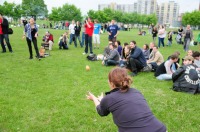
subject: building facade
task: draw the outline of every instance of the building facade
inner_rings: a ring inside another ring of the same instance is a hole
[[[158,19],[158,23],[161,24],[166,24],[171,26],[175,26],[178,20],[179,16],[179,4],[174,2],[175,1],[171,1],[163,3],[162,3],[159,5],[158,6],[157,0],[136,0],[138,1],[132,4],[116,4],[118,3],[102,4],[98,5],[98,9],[101,10],[102,10],[105,8],[110,8],[114,10],[118,10],[124,12],[130,13],[132,12],[136,12],[140,14],[147,14],[147,15],[155,13],[157,15]]]

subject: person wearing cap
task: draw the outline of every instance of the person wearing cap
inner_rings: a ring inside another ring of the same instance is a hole
[[[197,66],[193,64],[194,58],[191,56],[186,56],[185,58],[184,56],[184,61],[183,63],[184,65],[178,68],[178,70],[172,74],[173,86],[172,90],[179,92],[186,92],[191,94],[195,94],[200,93],[200,72],[197,68]]]

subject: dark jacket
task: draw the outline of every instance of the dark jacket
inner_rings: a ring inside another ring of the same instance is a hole
[[[151,111],[143,95],[138,90],[131,88],[126,92],[122,92],[117,88],[116,88],[111,91],[106,93],[106,96],[101,100],[100,104],[96,107],[97,111],[100,116],[106,116],[110,113],[112,113],[113,119],[118,128],[118,132],[166,132],[166,127],[157,119],[156,118]]]
[[[74,28],[75,32],[75,35],[78,36],[80,35],[81,30],[81,26],[79,25],[78,27],[77,24]]]
[[[173,90],[179,92],[185,92],[193,94],[198,93],[200,93],[199,82],[200,84],[200,72],[196,69],[197,67],[191,64],[190,65],[182,66],[174,73],[173,73],[172,77],[173,83]]]
[[[141,49],[136,46],[135,48],[131,50],[131,53],[130,58],[132,58],[136,59],[141,62],[144,67],[148,66],[147,65],[146,60],[143,53]]]
[[[154,74],[155,78],[156,77],[162,74],[166,74],[166,69],[164,64],[166,63],[164,62],[160,64],[157,68],[155,73]]]
[[[8,32],[9,24],[7,19],[3,17],[2,30],[3,34],[8,34]]]

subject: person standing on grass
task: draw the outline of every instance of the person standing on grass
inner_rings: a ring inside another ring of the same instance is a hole
[[[91,18],[88,17],[85,22],[85,50],[83,54],[84,55],[88,53],[88,45],[90,49],[90,54],[93,54],[92,43],[92,38],[94,27],[94,25],[91,19]]]
[[[75,29],[74,27],[75,33],[75,42],[77,45],[77,39],[78,39],[80,46],[83,47],[80,39],[80,35],[81,29],[80,22],[78,20],[76,23]]]
[[[168,34],[168,42],[167,46],[171,46],[172,44],[172,37],[173,31],[169,31]]]
[[[190,26],[191,25],[187,25],[186,29],[184,30],[182,34],[183,34],[184,40],[184,46],[183,47],[185,52],[186,50],[186,53],[189,49],[190,42],[193,40],[193,32]]]
[[[69,42],[70,46],[73,40],[74,42],[75,47],[77,47],[77,44],[75,40],[75,25],[76,27],[75,22],[73,19],[72,22],[69,26],[69,33],[70,31],[69,35],[70,33],[70,38]]]
[[[6,52],[6,48],[4,42],[4,38],[5,40],[5,41],[9,50],[10,54],[11,53],[13,52],[9,39],[8,31],[9,25],[8,20],[4,17],[3,16],[1,12],[0,14],[0,41],[2,49],[2,53],[5,53]]]
[[[112,20],[108,28],[107,29],[109,35],[108,40],[109,38],[109,41],[115,42],[117,39],[117,37],[119,33],[119,27],[115,24],[115,20]]]
[[[141,92],[135,89],[130,87],[132,83],[132,79],[131,78],[127,73],[126,69],[122,68],[114,68],[109,72],[108,77],[108,82],[110,89],[110,91],[105,93],[107,95],[103,96],[103,92],[100,96],[97,97],[90,92],[86,95],[87,99],[93,101],[95,105],[97,112],[100,116],[106,116],[112,113],[114,123],[115,123],[118,128],[118,132],[165,132],[167,131],[165,125],[160,122],[153,114],[148,105],[144,97]]]
[[[24,31],[23,39],[24,38],[26,37],[27,44],[29,49],[30,57],[29,59],[33,59],[32,47],[31,42],[33,43],[35,49],[36,55],[36,59],[37,57],[40,61],[39,49],[38,51],[37,41],[38,33],[38,28],[36,24],[35,23],[34,19],[32,18],[30,19],[28,24],[26,24]]]
[[[161,43],[164,48],[164,39],[166,35],[165,31],[166,33],[164,26],[162,25],[159,26],[158,35],[158,46],[160,49],[160,45]]]
[[[156,43],[156,40],[158,32],[156,27],[153,27],[152,34],[153,42]]]
[[[93,36],[94,50],[95,48],[99,49],[100,43],[100,37],[101,25],[99,24],[97,19],[95,19],[94,22],[94,29]]]

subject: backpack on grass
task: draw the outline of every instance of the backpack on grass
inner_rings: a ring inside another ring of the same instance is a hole
[[[91,61],[97,61],[97,55],[95,54],[91,54],[86,57],[86,58]]]

